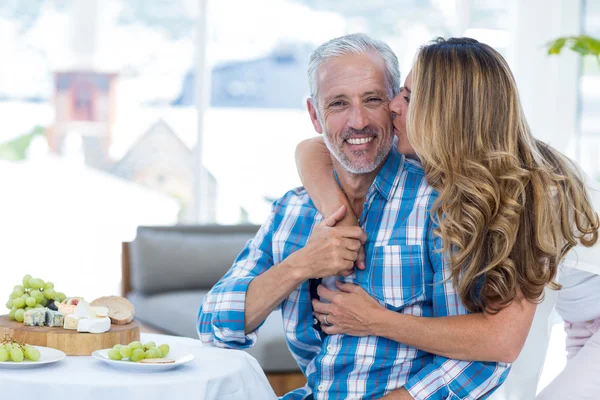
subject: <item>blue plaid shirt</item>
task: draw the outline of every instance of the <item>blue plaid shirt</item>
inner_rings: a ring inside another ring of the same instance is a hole
[[[508,373],[509,365],[504,363],[458,361],[434,355],[385,338],[372,336],[329,335],[322,337],[313,326],[312,308],[308,282],[304,282],[279,305],[289,348],[307,378],[307,385],[282,396],[287,400],[305,399],[312,392],[315,399],[370,399],[379,398],[395,389],[405,387],[414,399],[467,399],[486,398],[503,382]],[[434,227],[429,212],[437,194],[426,183],[421,165],[417,162],[405,159],[394,147],[367,193],[360,224],[369,237],[365,246],[367,268],[341,280],[359,285],[389,310],[424,317],[440,317],[467,313],[450,281],[443,281],[451,276],[449,266],[440,252],[441,240],[433,234]],[[317,211],[304,188],[291,191],[274,203],[271,214],[253,239],[249,241],[229,271],[206,296],[199,311],[197,325],[200,338],[204,343],[219,347],[242,349],[250,347],[255,343],[260,327],[246,335],[244,331],[245,294],[252,280],[305,245],[313,228],[324,217]]]

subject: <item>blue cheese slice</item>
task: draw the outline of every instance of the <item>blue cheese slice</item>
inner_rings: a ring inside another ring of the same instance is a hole
[[[45,318],[45,322],[46,326],[53,327],[62,327],[64,323],[64,315],[60,312],[47,309],[46,312]]]
[[[46,309],[38,308],[36,309],[32,309],[25,311],[24,316],[24,326],[44,326],[46,319]]]

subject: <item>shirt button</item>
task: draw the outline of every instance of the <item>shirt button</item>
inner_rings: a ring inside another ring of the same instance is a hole
[[[326,349],[327,349],[328,352],[331,352],[333,349],[334,348],[330,345],[328,345]]]
[[[321,391],[323,391],[325,388],[326,387],[322,384],[318,386],[318,390]]]

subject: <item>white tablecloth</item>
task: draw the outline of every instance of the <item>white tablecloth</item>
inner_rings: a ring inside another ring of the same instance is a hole
[[[53,364],[26,369],[0,369],[0,399],[29,399],[62,400],[69,399],[92,400],[148,400],[152,399],[169,400],[187,399],[224,400],[272,400],[276,397],[257,361],[245,352],[213,348],[205,346],[198,340],[155,334],[142,334],[142,342],[152,341],[195,354],[196,360],[171,371],[149,373],[143,372],[132,372],[119,370],[91,357],[68,357],[64,360]]]

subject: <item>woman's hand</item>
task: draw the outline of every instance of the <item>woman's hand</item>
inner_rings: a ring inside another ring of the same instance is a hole
[[[384,313],[386,309],[359,286],[351,283],[342,283],[338,281],[336,285],[340,291],[333,291],[328,289],[323,285],[319,285],[318,292],[320,298],[329,301],[330,303],[325,303],[316,299],[312,301],[315,316],[321,323],[321,327],[324,332],[328,334],[347,334],[353,336],[363,336],[374,335],[374,325],[382,321]],[[328,318],[325,322],[325,314]]]

